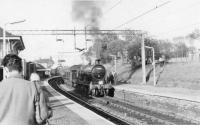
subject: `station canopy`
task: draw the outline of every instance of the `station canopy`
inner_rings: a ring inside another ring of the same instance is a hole
[[[25,47],[23,41],[22,36],[18,36],[10,33],[8,32],[6,32],[6,39],[10,41],[8,42],[11,42],[12,46],[13,44],[16,49],[21,51],[25,49]],[[3,28],[0,27],[0,42],[3,42]]]

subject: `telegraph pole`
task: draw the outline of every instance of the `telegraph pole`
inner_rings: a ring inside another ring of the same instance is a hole
[[[6,54],[6,25],[8,24],[5,24],[3,28],[3,53],[2,57],[4,57]]]
[[[154,74],[153,72],[154,78],[154,86],[156,86],[156,74],[155,61],[155,52],[154,48],[152,49],[153,53],[153,64]]]
[[[117,71],[117,56],[115,56],[115,74]]]
[[[156,86],[156,73],[155,69],[156,71],[155,66],[155,52],[154,48],[149,46],[145,46],[145,48],[151,49],[153,54],[153,63],[152,61],[153,69],[153,76],[154,82],[154,86]]]
[[[145,84],[146,84],[146,75],[145,62],[145,51],[144,38],[144,34],[141,34],[141,49],[142,63],[142,83]]]
[[[74,49],[76,52],[76,31],[74,26],[73,36],[74,34]]]

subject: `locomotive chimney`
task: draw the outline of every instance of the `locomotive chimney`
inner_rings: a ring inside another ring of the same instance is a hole
[[[96,59],[95,64],[100,64],[101,63],[101,59]]]

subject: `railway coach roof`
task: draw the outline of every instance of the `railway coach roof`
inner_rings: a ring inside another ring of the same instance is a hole
[[[0,37],[3,37],[3,28],[0,27]],[[6,36],[11,37],[12,36],[16,36],[8,32],[6,32]]]
[[[73,70],[79,70],[80,69],[82,65],[74,65],[70,67],[71,72]]]

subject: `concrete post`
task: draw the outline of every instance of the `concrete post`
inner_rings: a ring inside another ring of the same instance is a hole
[[[156,84],[156,75],[155,62],[155,52],[154,48],[152,48],[153,54],[153,68],[154,74],[153,72],[154,78],[154,87]]]
[[[145,62],[145,51],[144,38],[143,34],[141,34],[141,49],[142,63],[142,83],[145,84],[146,84],[146,75]]]
[[[3,30],[3,58],[6,54],[6,25],[5,23]]]

